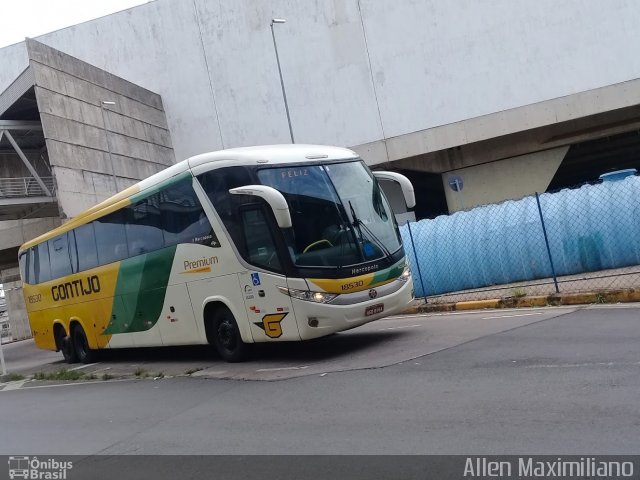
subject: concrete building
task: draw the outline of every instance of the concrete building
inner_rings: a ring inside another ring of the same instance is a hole
[[[604,171],[640,165],[640,58],[635,51],[640,42],[640,5],[632,0],[605,3],[594,0],[553,1],[491,0],[485,2],[386,0],[292,0],[215,2],[203,0],[156,0],[147,4],[0,49],[0,221],[0,281],[16,283],[15,256],[17,245],[107,196],[173,162],[201,152],[239,146],[290,142],[270,23],[274,17],[288,20],[273,26],[296,142],[346,146],[358,151],[371,166],[401,171],[411,178],[417,188],[417,218],[421,218],[596,179]],[[19,307],[9,300],[11,312]],[[393,202],[397,193],[388,189]]]

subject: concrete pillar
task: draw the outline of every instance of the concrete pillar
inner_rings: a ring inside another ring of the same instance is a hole
[[[568,145],[557,148],[533,153],[450,171],[442,174],[442,178],[449,211],[451,213],[481,205],[500,202],[509,199],[518,199],[536,192],[545,192],[568,150]],[[457,179],[462,186],[462,190],[456,191],[449,185]]]
[[[11,335],[14,341],[17,340],[32,338],[32,335],[23,296],[22,287],[18,268],[14,267],[0,271],[0,283],[2,283],[4,289]]]

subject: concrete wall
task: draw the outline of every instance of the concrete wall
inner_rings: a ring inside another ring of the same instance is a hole
[[[442,174],[443,184],[448,206],[450,212],[467,209],[480,205],[500,202],[507,199],[515,199],[538,192],[545,192],[569,147],[561,147],[554,149],[543,151],[452,171]],[[454,176],[460,177],[463,186],[461,191],[454,191],[449,184],[449,180]]]
[[[121,190],[175,163],[169,132],[160,96],[33,40],[28,40],[27,46],[31,69],[33,69],[36,83],[35,91],[50,163],[57,186],[57,196],[62,218],[70,218]],[[112,101],[116,104],[101,108],[101,101]]]
[[[62,224],[59,218],[51,217],[46,218],[29,219],[6,221],[0,221],[0,251],[21,245],[26,242]]]
[[[14,341],[33,337],[32,336],[23,296],[22,287],[19,275],[19,268],[13,268],[4,270],[0,272],[0,281],[3,285],[9,318],[9,322],[11,329],[11,334]]]
[[[274,57],[269,22],[272,17],[285,17],[288,23],[275,26],[296,141],[351,146],[360,145],[640,77],[640,57],[632,46],[640,42],[640,5],[635,1],[601,2],[597,0],[536,0],[439,1],[387,0],[319,0],[258,2],[251,0],[227,2],[161,0],[39,37],[44,42],[162,95],[178,160],[208,150],[251,144],[288,142],[288,132]],[[27,65],[22,46],[0,49],[0,90]],[[383,161],[385,145],[376,145],[375,161]]]

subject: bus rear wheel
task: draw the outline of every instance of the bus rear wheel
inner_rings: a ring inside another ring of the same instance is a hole
[[[73,346],[72,338],[67,335],[63,327],[57,326],[55,333],[55,339],[56,345],[58,349],[63,355],[65,362],[71,364],[77,362],[77,355],[75,350]]]
[[[232,313],[226,308],[220,308],[214,313],[212,321],[212,343],[222,358],[229,363],[239,362],[245,359],[248,353],[248,346],[243,342],[235,319]]]
[[[77,325],[72,329],[73,347],[79,361],[85,364],[94,362],[97,356],[97,352],[89,347],[88,341],[85,333],[81,325]]]

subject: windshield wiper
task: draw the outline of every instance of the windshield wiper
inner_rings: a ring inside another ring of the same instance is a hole
[[[358,218],[352,204],[351,200],[349,200],[349,204],[350,210],[353,220],[352,224],[351,224],[356,230],[359,234],[360,239],[359,237],[360,242],[364,242],[364,238],[362,234],[362,232],[360,228],[361,223]]]
[[[353,220],[353,226],[358,232],[360,236],[360,241],[364,244],[364,237],[362,233],[362,229],[366,230],[365,231],[375,243],[383,252],[387,257],[392,256],[390,252],[379,238],[358,218],[350,200],[349,201],[350,210]]]

